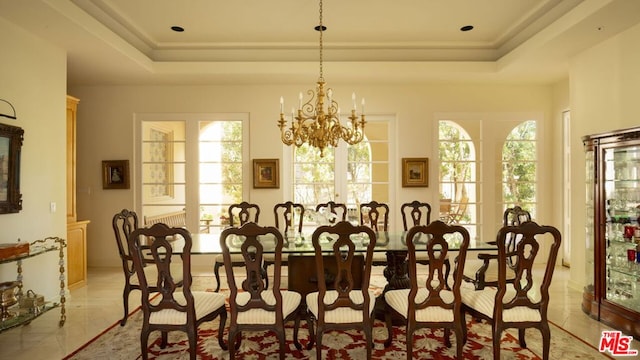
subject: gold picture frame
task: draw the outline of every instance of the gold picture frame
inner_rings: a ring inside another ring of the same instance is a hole
[[[279,159],[253,159],[253,170],[254,188],[279,188]]]
[[[103,189],[130,189],[129,160],[107,160],[102,162],[103,176]]]
[[[402,187],[428,187],[429,170],[428,169],[428,158],[402,158]]]

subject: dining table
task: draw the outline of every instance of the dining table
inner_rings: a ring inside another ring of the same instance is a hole
[[[405,289],[410,287],[410,282],[407,265],[408,255],[406,232],[396,232],[381,231],[375,232],[376,240],[374,252],[386,252],[387,264],[383,272],[387,282],[384,291],[396,289]],[[192,242],[191,255],[211,255],[222,254],[219,231],[211,233],[191,233]],[[283,235],[284,243],[281,254],[294,255],[305,255],[312,256],[316,253],[311,240],[311,233],[298,233],[298,234]],[[479,251],[498,250],[494,242],[486,242],[476,239],[471,239],[467,251]],[[275,254],[275,239],[271,236],[265,236],[260,238],[264,254]],[[242,238],[232,236],[228,241],[228,246],[231,254],[241,254]],[[365,253],[368,245],[367,237],[362,235],[355,235],[353,239],[356,246],[356,252]],[[333,244],[330,237],[321,235],[320,242],[324,253],[330,254],[334,251]],[[416,244],[416,252],[426,252],[426,247],[418,244],[426,244],[428,239],[426,235],[414,237],[414,244]],[[446,239],[449,246],[449,251],[456,252],[459,248],[462,239],[451,237]],[[184,239],[178,238],[171,241],[174,254],[180,254],[184,245]]]

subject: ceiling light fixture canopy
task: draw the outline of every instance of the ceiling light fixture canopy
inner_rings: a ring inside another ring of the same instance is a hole
[[[352,94],[353,106],[346,125],[342,125],[340,121],[340,109],[337,102],[332,98],[333,92],[331,88],[325,88],[325,81],[323,75],[323,32],[327,29],[323,25],[323,2],[319,1],[319,26],[314,28],[320,33],[319,40],[319,67],[320,71],[315,92],[311,89],[307,91],[311,99],[303,104],[303,95],[300,91],[297,113],[293,108],[291,115],[291,126],[287,127],[284,111],[284,98],[280,97],[280,118],[278,125],[281,131],[281,139],[284,144],[289,146],[293,144],[299,147],[306,143],[320,150],[320,156],[324,157],[324,149],[331,146],[336,148],[340,139],[351,145],[361,142],[364,137],[365,117],[364,113],[365,99],[361,100],[361,114],[359,118],[356,113],[356,94]]]

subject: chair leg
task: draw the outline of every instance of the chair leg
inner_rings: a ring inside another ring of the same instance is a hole
[[[542,337],[543,343],[543,360],[548,360],[549,358],[550,346],[550,329],[547,323],[543,323],[541,329],[540,329]]]
[[[393,338],[393,331],[392,318],[390,309],[387,308],[385,312],[385,321],[388,333],[388,337],[384,344],[384,347],[387,348],[391,345]]]
[[[520,328],[519,330],[518,328],[519,343],[522,348],[527,348],[525,337],[525,330],[524,328]]]
[[[219,292],[220,288],[220,279],[219,268],[224,265],[220,264],[222,263],[216,262],[214,265],[214,276],[216,280],[217,285],[216,286],[215,292]]]
[[[494,324],[493,327],[493,356],[494,360],[500,360],[500,346],[502,329],[498,329]]]
[[[306,318],[307,323],[308,327],[309,337],[309,342],[307,345],[307,350],[311,350],[313,347],[315,343],[315,339],[314,326],[315,326],[314,319],[313,315],[307,309]]]
[[[299,327],[300,323],[300,318],[302,314],[303,310],[303,304],[301,303],[297,309],[295,311],[294,325],[293,336],[294,344],[297,350],[301,350],[303,348],[302,347],[298,340]]]
[[[414,330],[407,322],[406,333],[406,344],[407,360],[409,360],[413,359],[413,340],[414,342],[413,335]]]
[[[161,342],[160,346],[162,349],[166,348],[166,347],[168,343],[168,331],[161,331]]]
[[[463,341],[464,335],[462,334],[466,331],[461,328],[457,326],[454,330],[456,338],[456,350],[457,358],[459,359],[463,359],[463,348],[465,344]]]
[[[227,313],[226,309],[220,313],[219,325],[218,336],[218,341],[220,346],[222,350],[228,350],[228,346],[227,345],[224,341],[224,331],[226,323],[227,317]]]
[[[148,342],[149,332],[144,329],[141,333],[140,341],[142,358],[143,360],[147,360],[148,358],[148,347],[147,349]]]
[[[451,332],[449,328],[445,328],[444,331],[444,342],[448,349],[449,348],[451,347],[451,343],[450,334]]]
[[[130,290],[128,282],[125,285],[123,292],[123,297],[124,315],[121,321],[120,320],[120,325],[123,326],[126,324],[128,317],[128,301]]]
[[[263,270],[262,272],[265,279],[265,290],[268,289],[269,285],[268,270],[269,263],[265,261],[264,263],[263,261]]]
[[[319,328],[315,330],[317,331],[316,338],[316,359],[318,360],[322,360],[321,352],[322,348],[322,343],[323,329]]]

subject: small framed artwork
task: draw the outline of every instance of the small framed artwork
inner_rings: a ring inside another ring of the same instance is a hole
[[[18,213],[22,208],[22,195],[20,191],[20,183],[21,151],[23,142],[24,132],[22,128],[10,125],[0,124],[0,214],[13,213]]]
[[[103,189],[130,189],[129,160],[107,160],[102,162],[103,174]]]
[[[402,158],[402,187],[428,187],[428,158]]]
[[[279,159],[253,159],[253,166],[254,188],[279,188]]]

